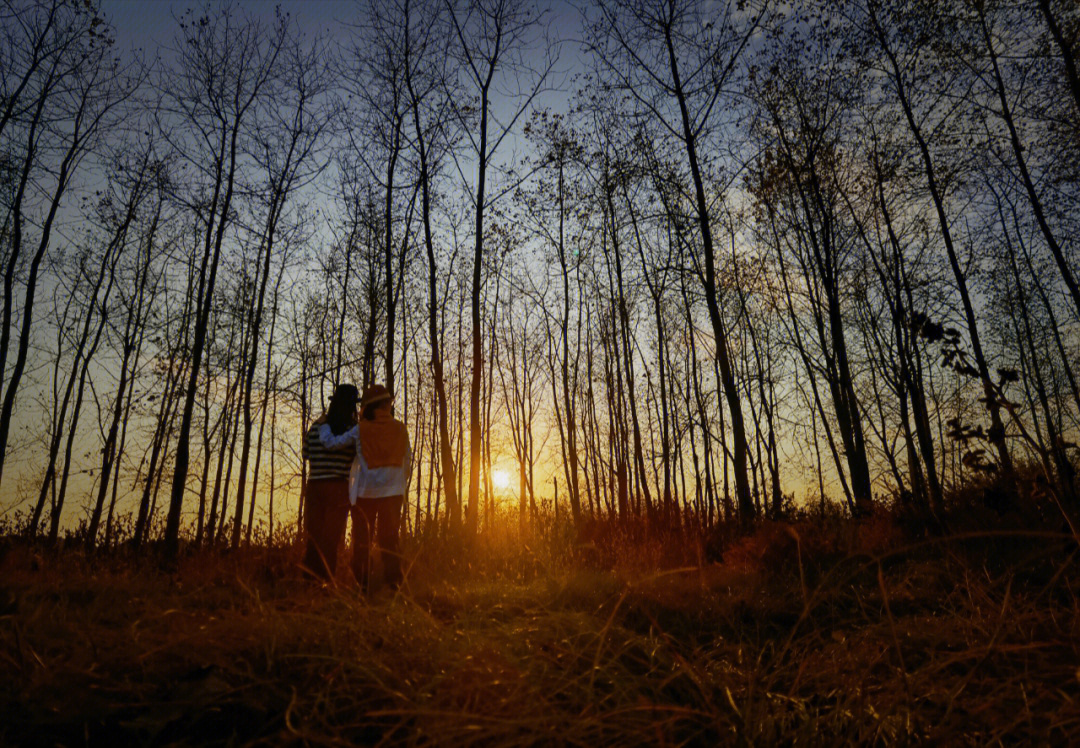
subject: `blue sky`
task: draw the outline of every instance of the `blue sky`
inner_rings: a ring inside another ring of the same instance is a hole
[[[117,39],[121,47],[142,47],[148,54],[156,45],[169,44],[175,29],[174,17],[180,16],[187,8],[202,9],[206,3],[187,0],[102,0],[101,5],[105,17],[115,26]],[[300,27],[311,34],[326,32],[334,35],[346,24],[358,18],[370,0],[284,0],[277,2],[270,0],[234,0],[234,4],[255,15],[273,19],[275,7],[280,6],[296,18]],[[580,14],[573,0],[551,0],[544,4],[549,7],[549,17],[561,37],[579,38],[581,33]],[[217,3],[211,3],[210,7],[217,7]]]
[[[176,21],[188,8],[198,11],[207,7],[214,9],[231,3],[215,0],[101,0],[101,11],[113,27],[119,51],[141,49],[145,60],[151,61],[159,55],[167,58],[166,49],[172,45],[177,27]],[[299,28],[308,36],[327,35],[336,41],[348,43],[349,25],[360,20],[371,3],[381,0],[232,0],[232,5],[269,22],[273,20],[276,8],[280,7],[295,19]],[[564,42],[559,47],[559,61],[547,80],[547,87],[559,89],[547,91],[535,101],[536,105],[558,111],[567,109],[569,101],[569,82],[572,75],[585,69],[589,63],[578,42],[583,36],[581,0],[537,0],[545,10],[551,36]],[[544,50],[534,49],[531,53],[537,56],[536,67],[542,67]],[[496,116],[501,108],[497,94],[494,103]],[[508,144],[512,149],[516,138],[512,136]]]
[[[155,44],[168,44],[175,29],[174,17],[178,17],[188,8],[201,9],[205,4],[188,0],[102,0],[101,6],[104,15],[116,27],[117,41],[123,46],[143,47],[149,53]],[[235,3],[253,14],[273,18],[275,7],[279,5],[296,18],[301,27],[311,33],[332,32],[356,16],[358,6],[363,7],[363,0],[307,0],[287,2],[272,2],[268,0],[248,0]]]

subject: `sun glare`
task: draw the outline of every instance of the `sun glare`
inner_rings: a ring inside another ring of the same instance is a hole
[[[509,473],[503,470],[493,470],[491,476],[492,484],[495,489],[500,491],[508,489],[510,487],[511,479]]]

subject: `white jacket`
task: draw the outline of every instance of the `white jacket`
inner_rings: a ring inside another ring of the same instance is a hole
[[[368,467],[364,459],[358,438],[358,429],[355,425],[340,435],[334,435],[329,425],[323,425],[319,434],[321,443],[328,449],[343,447],[351,442],[356,444],[356,452],[350,469],[349,492],[350,502],[355,506],[357,499],[370,499],[394,496],[403,496],[406,492],[411,470],[412,448],[407,449],[402,465],[373,468]]]

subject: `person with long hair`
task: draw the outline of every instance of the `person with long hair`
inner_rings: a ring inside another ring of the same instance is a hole
[[[340,435],[326,435],[322,442],[325,447],[336,448],[355,440],[356,447],[351,472],[349,488],[352,522],[352,569],[364,593],[370,588],[370,567],[372,539],[376,540],[380,552],[385,583],[396,590],[402,580],[401,562],[399,550],[399,531],[403,501],[411,469],[411,449],[406,426],[394,417],[393,394],[383,385],[373,385],[366,388],[360,402],[361,416],[355,427]]]
[[[356,407],[359,392],[353,384],[338,384],[324,415],[314,421],[306,433],[303,445],[303,457],[310,463],[304,511],[304,526],[307,537],[307,546],[303,564],[305,569],[317,577],[330,581],[335,576],[337,551],[342,539],[350,508],[349,493],[349,480],[353,459],[353,451],[347,448],[327,448],[323,443],[327,438],[353,432],[357,421]]]

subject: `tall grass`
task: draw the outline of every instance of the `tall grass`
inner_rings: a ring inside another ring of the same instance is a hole
[[[174,573],[161,572],[147,557],[44,550],[12,541],[0,561],[0,682],[0,744],[240,744],[567,745],[860,744],[1067,744],[1080,742],[1080,662],[1074,537],[1044,529],[959,528],[953,536],[915,538],[891,512],[856,524],[825,516],[763,525],[752,535],[649,532],[639,527],[595,526],[580,534],[551,521],[522,533],[510,522],[469,542],[424,537],[406,543],[407,582],[397,594],[382,588],[363,598],[343,570],[334,586],[312,584],[295,568],[301,549],[292,545],[258,546],[231,553],[189,550]]]

